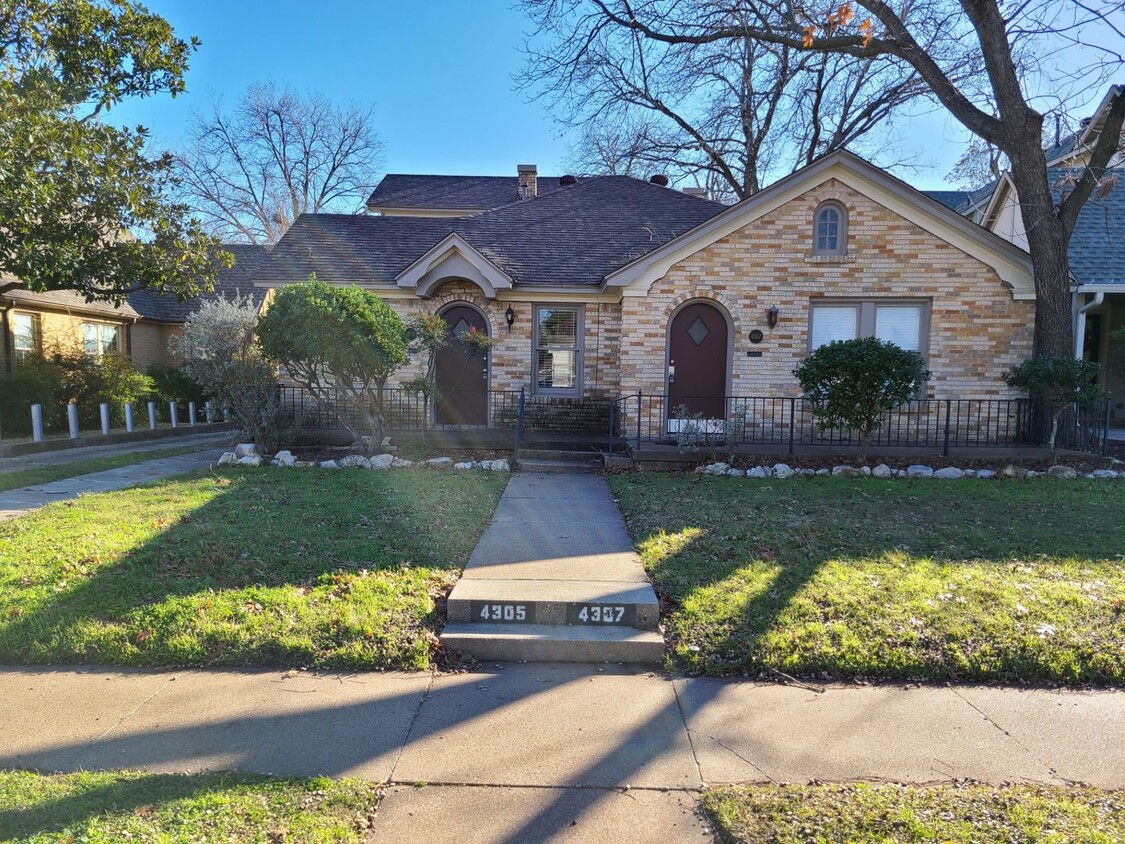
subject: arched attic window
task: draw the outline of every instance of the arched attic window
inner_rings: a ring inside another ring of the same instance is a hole
[[[813,253],[817,255],[842,256],[847,253],[847,210],[843,204],[835,200],[828,200],[818,205],[814,213],[813,238]]]

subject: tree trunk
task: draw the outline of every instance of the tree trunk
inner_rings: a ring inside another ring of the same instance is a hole
[[[1030,143],[1020,143],[1019,155],[1011,155],[1011,175],[1019,199],[1020,211],[1028,242],[1028,249],[1032,261],[1036,294],[1036,309],[1033,354],[1038,357],[1071,357],[1074,353],[1074,342],[1068,249],[1071,234],[1059,218],[1048,177],[1045,157],[1038,141],[1038,135],[1033,135]]]

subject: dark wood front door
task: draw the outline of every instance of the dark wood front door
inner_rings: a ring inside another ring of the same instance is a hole
[[[679,415],[678,407],[685,407],[690,415],[700,414],[706,419],[721,419],[725,417],[724,404],[727,380],[728,332],[727,323],[722,313],[710,304],[698,302],[686,306],[675,315],[669,330],[668,370],[669,419]]]
[[[436,405],[436,422],[440,424],[461,425],[487,425],[488,390],[488,351],[474,348],[462,340],[472,328],[488,336],[488,326],[484,317],[474,308],[458,305],[449,308],[442,314],[450,333],[449,341],[436,355],[436,378],[438,394]]]

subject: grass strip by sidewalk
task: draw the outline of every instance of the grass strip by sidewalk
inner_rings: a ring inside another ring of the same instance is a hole
[[[882,842],[889,844],[940,842],[967,844],[1009,844],[1013,842],[1041,842],[1045,844],[1108,844],[1125,840],[1125,793],[1082,787],[1056,787],[1025,784],[998,786],[971,783],[929,786],[854,783],[850,784],[717,787],[704,792],[703,802],[725,841],[764,844]]]
[[[366,840],[380,796],[379,785],[355,780],[309,779],[283,779],[241,774],[213,773],[192,775],[121,772],[44,775],[19,772],[0,772],[0,839],[27,842],[79,841],[90,842],[154,841],[171,842],[233,841],[246,842],[358,842]]]
[[[42,484],[86,474],[118,468],[152,460],[171,457],[198,451],[199,447],[195,446],[118,454],[7,472],[0,472],[0,491],[15,489]]]
[[[768,673],[771,669],[807,676],[902,678],[973,681],[1125,684],[1125,488],[1105,481],[918,481],[832,478],[757,480],[648,473],[615,476],[611,481],[648,571],[665,600],[665,627],[672,667],[688,673],[718,676]]]
[[[371,669],[427,669],[439,622],[435,599],[456,579],[493,511],[507,478],[484,472],[259,469],[185,475],[149,485],[61,502],[0,526],[0,660],[7,663],[96,663],[118,665],[193,665],[326,666]]]

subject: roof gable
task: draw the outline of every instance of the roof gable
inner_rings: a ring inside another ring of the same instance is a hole
[[[839,151],[829,154],[764,189],[607,276],[606,286],[623,288],[624,295],[643,296],[653,282],[664,276],[673,265],[794,199],[819,184],[834,179],[867,196],[888,209],[994,269],[1018,299],[1034,298],[1034,287],[1029,255],[1019,248],[961,216],[941,203],[849,152]]]
[[[419,296],[429,297],[442,282],[450,278],[465,278],[477,284],[489,298],[494,298],[498,289],[511,289],[513,279],[497,267],[459,234],[453,232],[416,260],[396,278],[399,287],[413,288]]]

